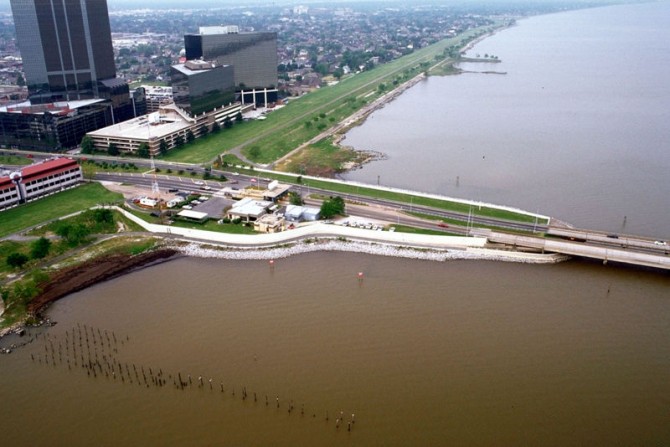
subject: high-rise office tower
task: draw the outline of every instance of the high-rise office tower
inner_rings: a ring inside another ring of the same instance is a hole
[[[256,92],[250,101],[268,102],[268,97],[276,98],[276,87],[278,82],[277,63],[277,32],[239,32],[238,26],[211,26],[209,27],[199,27],[199,34],[185,34],[185,42],[186,58],[189,60],[202,59],[215,62],[221,65],[232,65],[234,70],[234,81],[237,91]],[[245,103],[246,92],[241,99]]]
[[[10,0],[16,28],[17,40],[23,61],[25,75],[32,103],[96,98],[105,97],[103,80],[109,80],[116,77],[110,27],[106,0]]]

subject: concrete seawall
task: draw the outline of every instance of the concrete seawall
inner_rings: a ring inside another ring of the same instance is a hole
[[[483,259],[503,261],[531,263],[554,263],[566,260],[567,256],[488,249],[486,247],[487,239],[483,237],[473,237],[430,235],[370,230],[346,227],[331,224],[317,223],[278,233],[251,235],[240,235],[151,224],[119,207],[112,207],[151,233],[167,235],[178,239],[223,247],[225,250],[208,250],[192,246],[179,250],[186,254],[197,256],[243,259],[269,259],[283,257],[295,254],[323,250],[352,251],[391,256],[438,260],[455,259]],[[300,244],[299,248],[285,246],[301,242],[314,242]],[[426,251],[433,252],[429,256]]]

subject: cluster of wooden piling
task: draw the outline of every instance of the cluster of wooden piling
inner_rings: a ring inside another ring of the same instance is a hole
[[[166,387],[182,391],[191,390],[209,390],[209,392],[236,397],[235,386],[226,387],[222,381],[215,382],[214,378],[200,375],[196,376],[179,371],[172,373],[159,368],[122,361],[118,356],[119,349],[131,339],[127,336],[119,336],[113,331],[103,330],[82,324],[66,330],[64,336],[57,336],[47,333],[41,336],[43,347],[38,348],[36,353],[31,354],[32,362],[55,367],[67,367],[69,371],[85,371],[88,377],[95,379],[100,378],[125,384],[131,384],[146,388],[162,388]],[[247,386],[241,386],[239,395],[242,401],[253,398],[254,405],[259,403],[259,396],[264,396],[264,403],[267,408],[271,405],[269,395],[247,390]],[[295,410],[295,402],[291,399],[282,399],[276,394],[275,401],[277,411],[285,409],[290,416]],[[344,412],[340,411],[339,416],[335,422],[335,428],[339,430],[345,423],[350,433],[354,425],[354,414],[349,418],[344,418]],[[305,405],[303,402],[300,406],[300,416],[304,417],[306,413]],[[328,423],[330,419],[329,414],[326,410],[324,420]],[[312,411],[312,418],[317,420],[317,413]]]

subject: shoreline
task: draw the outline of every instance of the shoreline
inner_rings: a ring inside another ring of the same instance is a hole
[[[382,108],[419,83],[429,78],[431,76],[421,73],[413,78],[399,85],[395,88],[362,109],[356,112],[343,121],[344,125],[339,129],[332,132],[333,140],[333,144],[340,149],[350,149],[356,152],[364,155],[369,154],[373,154],[373,156],[366,157],[363,161],[354,163],[351,167],[346,169],[336,174],[337,177],[355,170],[362,169],[364,165],[375,161],[387,159],[387,154],[382,151],[371,149],[359,149],[349,145],[341,144],[346,138],[346,134],[355,126],[360,126],[376,111]],[[513,23],[502,25],[494,30],[476,38],[466,44],[460,49],[460,54],[469,51],[476,45],[486,39],[502,31],[517,25],[516,18]],[[455,67],[458,71],[452,75],[459,75],[467,72]],[[493,72],[485,74],[507,74],[505,73]],[[430,69],[445,62],[440,61]],[[460,62],[456,60],[451,63],[456,64]],[[287,157],[283,156],[281,160]]]
[[[437,262],[458,261],[485,261],[508,262],[531,264],[553,264],[565,261],[568,257],[564,255],[528,253],[479,248],[457,249],[417,248],[389,243],[365,242],[323,237],[303,239],[294,243],[267,247],[242,248],[216,244],[211,242],[175,241],[165,240],[160,247],[142,254],[133,256],[118,255],[88,260],[74,267],[57,270],[43,291],[29,303],[27,319],[0,330],[0,338],[21,331],[31,317],[42,320],[41,315],[52,303],[71,294],[105,281],[117,278],[128,273],[185,256],[194,258],[236,260],[268,260],[281,259],[303,254],[318,252],[340,252],[392,257],[411,260],[421,260]]]

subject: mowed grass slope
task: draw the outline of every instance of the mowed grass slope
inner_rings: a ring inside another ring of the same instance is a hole
[[[87,183],[74,188],[7,210],[0,212],[0,238],[41,223],[89,208],[96,205],[123,201],[123,195],[111,192],[98,183]]]

